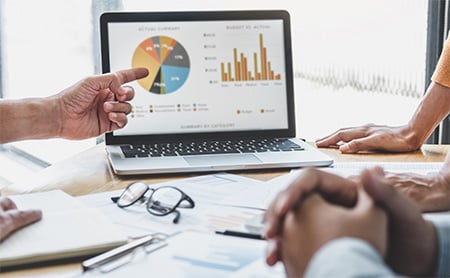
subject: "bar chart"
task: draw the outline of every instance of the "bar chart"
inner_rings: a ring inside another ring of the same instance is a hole
[[[268,60],[267,49],[264,44],[263,34],[259,33],[259,47],[258,52],[253,52],[249,58],[245,53],[239,52],[237,48],[233,48],[233,62],[221,62],[221,81],[224,82],[251,81],[276,80],[281,80],[281,74],[275,73],[271,61]]]

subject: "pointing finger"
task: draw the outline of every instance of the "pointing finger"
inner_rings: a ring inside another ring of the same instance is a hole
[[[121,86],[124,84],[147,76],[149,72],[146,68],[133,68],[131,69],[121,70],[114,73],[108,74],[102,77],[109,79],[107,80],[111,81],[109,83],[109,87],[113,93],[119,93]]]

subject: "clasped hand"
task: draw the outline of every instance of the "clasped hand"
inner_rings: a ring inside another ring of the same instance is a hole
[[[422,218],[420,211],[412,202],[395,189],[381,168],[376,168],[369,170],[365,170],[358,179],[348,179],[315,169],[305,169],[288,188],[281,192],[272,203],[265,215],[266,231],[265,236],[271,243],[267,253],[266,261],[270,266],[281,260],[285,266],[288,276],[302,276],[313,255],[324,245],[334,239],[342,237],[354,237],[364,240],[374,247],[394,271],[401,274],[416,276],[432,275],[434,270],[437,250],[437,236],[433,225]]]

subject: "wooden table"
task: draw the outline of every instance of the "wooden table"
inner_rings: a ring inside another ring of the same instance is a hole
[[[71,195],[76,196],[119,189],[123,188],[135,179],[144,180],[150,184],[157,183],[194,176],[199,174],[135,176],[125,177],[115,175],[109,165],[103,143],[94,147],[71,158],[53,165],[30,177],[24,177],[21,181],[1,189],[2,194],[4,195],[61,189]],[[333,158],[336,162],[442,162],[445,158],[450,145],[424,145],[420,151],[400,154],[361,154],[345,155],[334,149],[320,149]],[[2,273],[1,277],[25,277],[30,276],[34,277],[45,276],[75,276],[81,273],[81,267],[79,263],[72,263],[61,265],[49,266]],[[245,176],[264,181],[289,172],[288,168],[279,170],[249,171],[232,172]]]
[[[96,146],[70,158],[53,165],[41,171],[35,175],[25,177],[21,180],[13,184],[0,189],[3,195],[7,195],[40,191],[45,191],[55,189],[61,189],[71,195],[76,196],[119,189],[123,188],[129,183],[138,179],[144,180],[151,184],[198,175],[199,174],[181,174],[175,175],[171,174],[139,176],[118,176],[113,173],[107,160],[103,143]],[[450,147],[450,145],[424,145],[421,150],[414,152],[398,154],[382,154],[378,153],[370,154],[341,154],[337,149],[319,149],[332,157],[337,162],[361,162],[365,161],[374,162],[440,162],[444,161],[447,151]],[[249,177],[264,181],[288,172],[288,169],[262,170],[233,172]]]

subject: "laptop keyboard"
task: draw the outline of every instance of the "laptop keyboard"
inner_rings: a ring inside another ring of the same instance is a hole
[[[256,139],[244,140],[241,139],[237,140],[224,140],[197,142],[172,143],[162,144],[123,145],[121,148],[126,158],[147,157],[178,156],[204,154],[221,154],[244,153],[273,152],[296,151],[300,151],[304,149],[302,147],[287,139]]]

